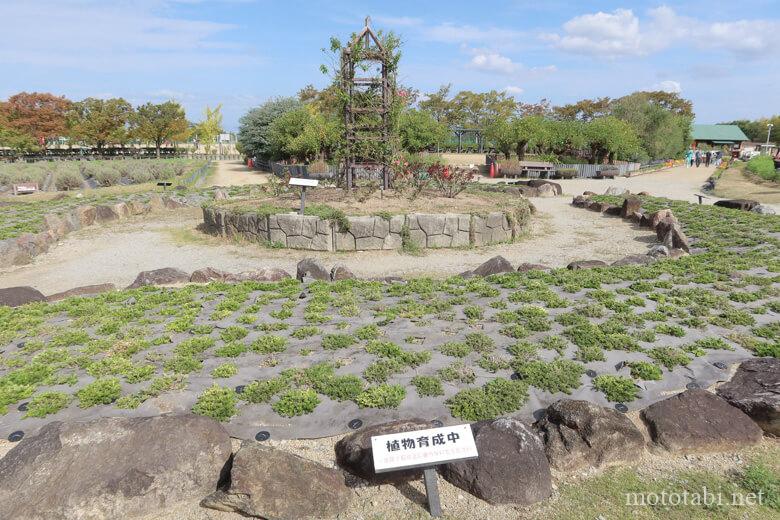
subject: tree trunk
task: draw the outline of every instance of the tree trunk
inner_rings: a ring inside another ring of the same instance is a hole
[[[517,146],[516,153],[517,151],[518,159],[518,160],[523,162],[526,151],[527,145],[527,141],[521,141]]]
[[[156,157],[158,160],[161,156],[161,140],[156,140],[155,144],[156,146]]]
[[[615,152],[610,152],[608,156],[608,164],[613,165],[614,163],[615,156]]]

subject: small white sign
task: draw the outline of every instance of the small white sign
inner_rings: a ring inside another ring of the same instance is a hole
[[[371,438],[374,465],[376,473],[381,473],[410,468],[431,466],[453,461],[476,458],[478,454],[470,424],[459,425],[376,436]]]
[[[318,180],[314,179],[298,178],[294,177],[289,179],[289,185],[295,186],[299,186],[314,187],[318,186]]]

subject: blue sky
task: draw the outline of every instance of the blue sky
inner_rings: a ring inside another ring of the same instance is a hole
[[[404,42],[400,73],[401,83],[428,93],[449,82],[455,90],[505,90],[524,103],[546,98],[559,105],[587,97],[616,96],[647,88],[676,91],[693,100],[698,122],[708,123],[780,113],[780,71],[775,58],[780,25],[777,0],[655,2],[546,0],[484,1],[448,1],[202,0],[0,0],[0,100],[18,91],[47,91],[72,98],[121,96],[136,104],[173,98],[183,103],[191,120],[199,120],[204,106],[222,103],[226,130],[236,130],[240,115],[272,96],[293,95],[308,82],[323,87],[329,80],[317,70],[326,59],[321,51],[333,34],[344,39],[370,14],[373,27],[396,31]]]

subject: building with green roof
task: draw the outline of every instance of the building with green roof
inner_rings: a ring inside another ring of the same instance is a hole
[[[719,124],[706,125],[698,124],[692,125],[692,142],[694,149],[703,143],[717,148],[726,145],[733,147],[740,147],[743,142],[749,141],[749,139],[737,125]]]

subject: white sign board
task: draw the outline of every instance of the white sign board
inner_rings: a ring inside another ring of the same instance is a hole
[[[231,134],[225,133],[219,135],[219,142],[222,143],[229,143],[231,139]]]
[[[381,473],[410,468],[431,466],[453,461],[476,458],[478,454],[470,424],[459,425],[376,436],[371,438],[374,465],[376,473]]]
[[[294,186],[299,186],[314,187],[318,186],[318,180],[314,179],[310,179],[293,177],[289,181],[289,185]]]

